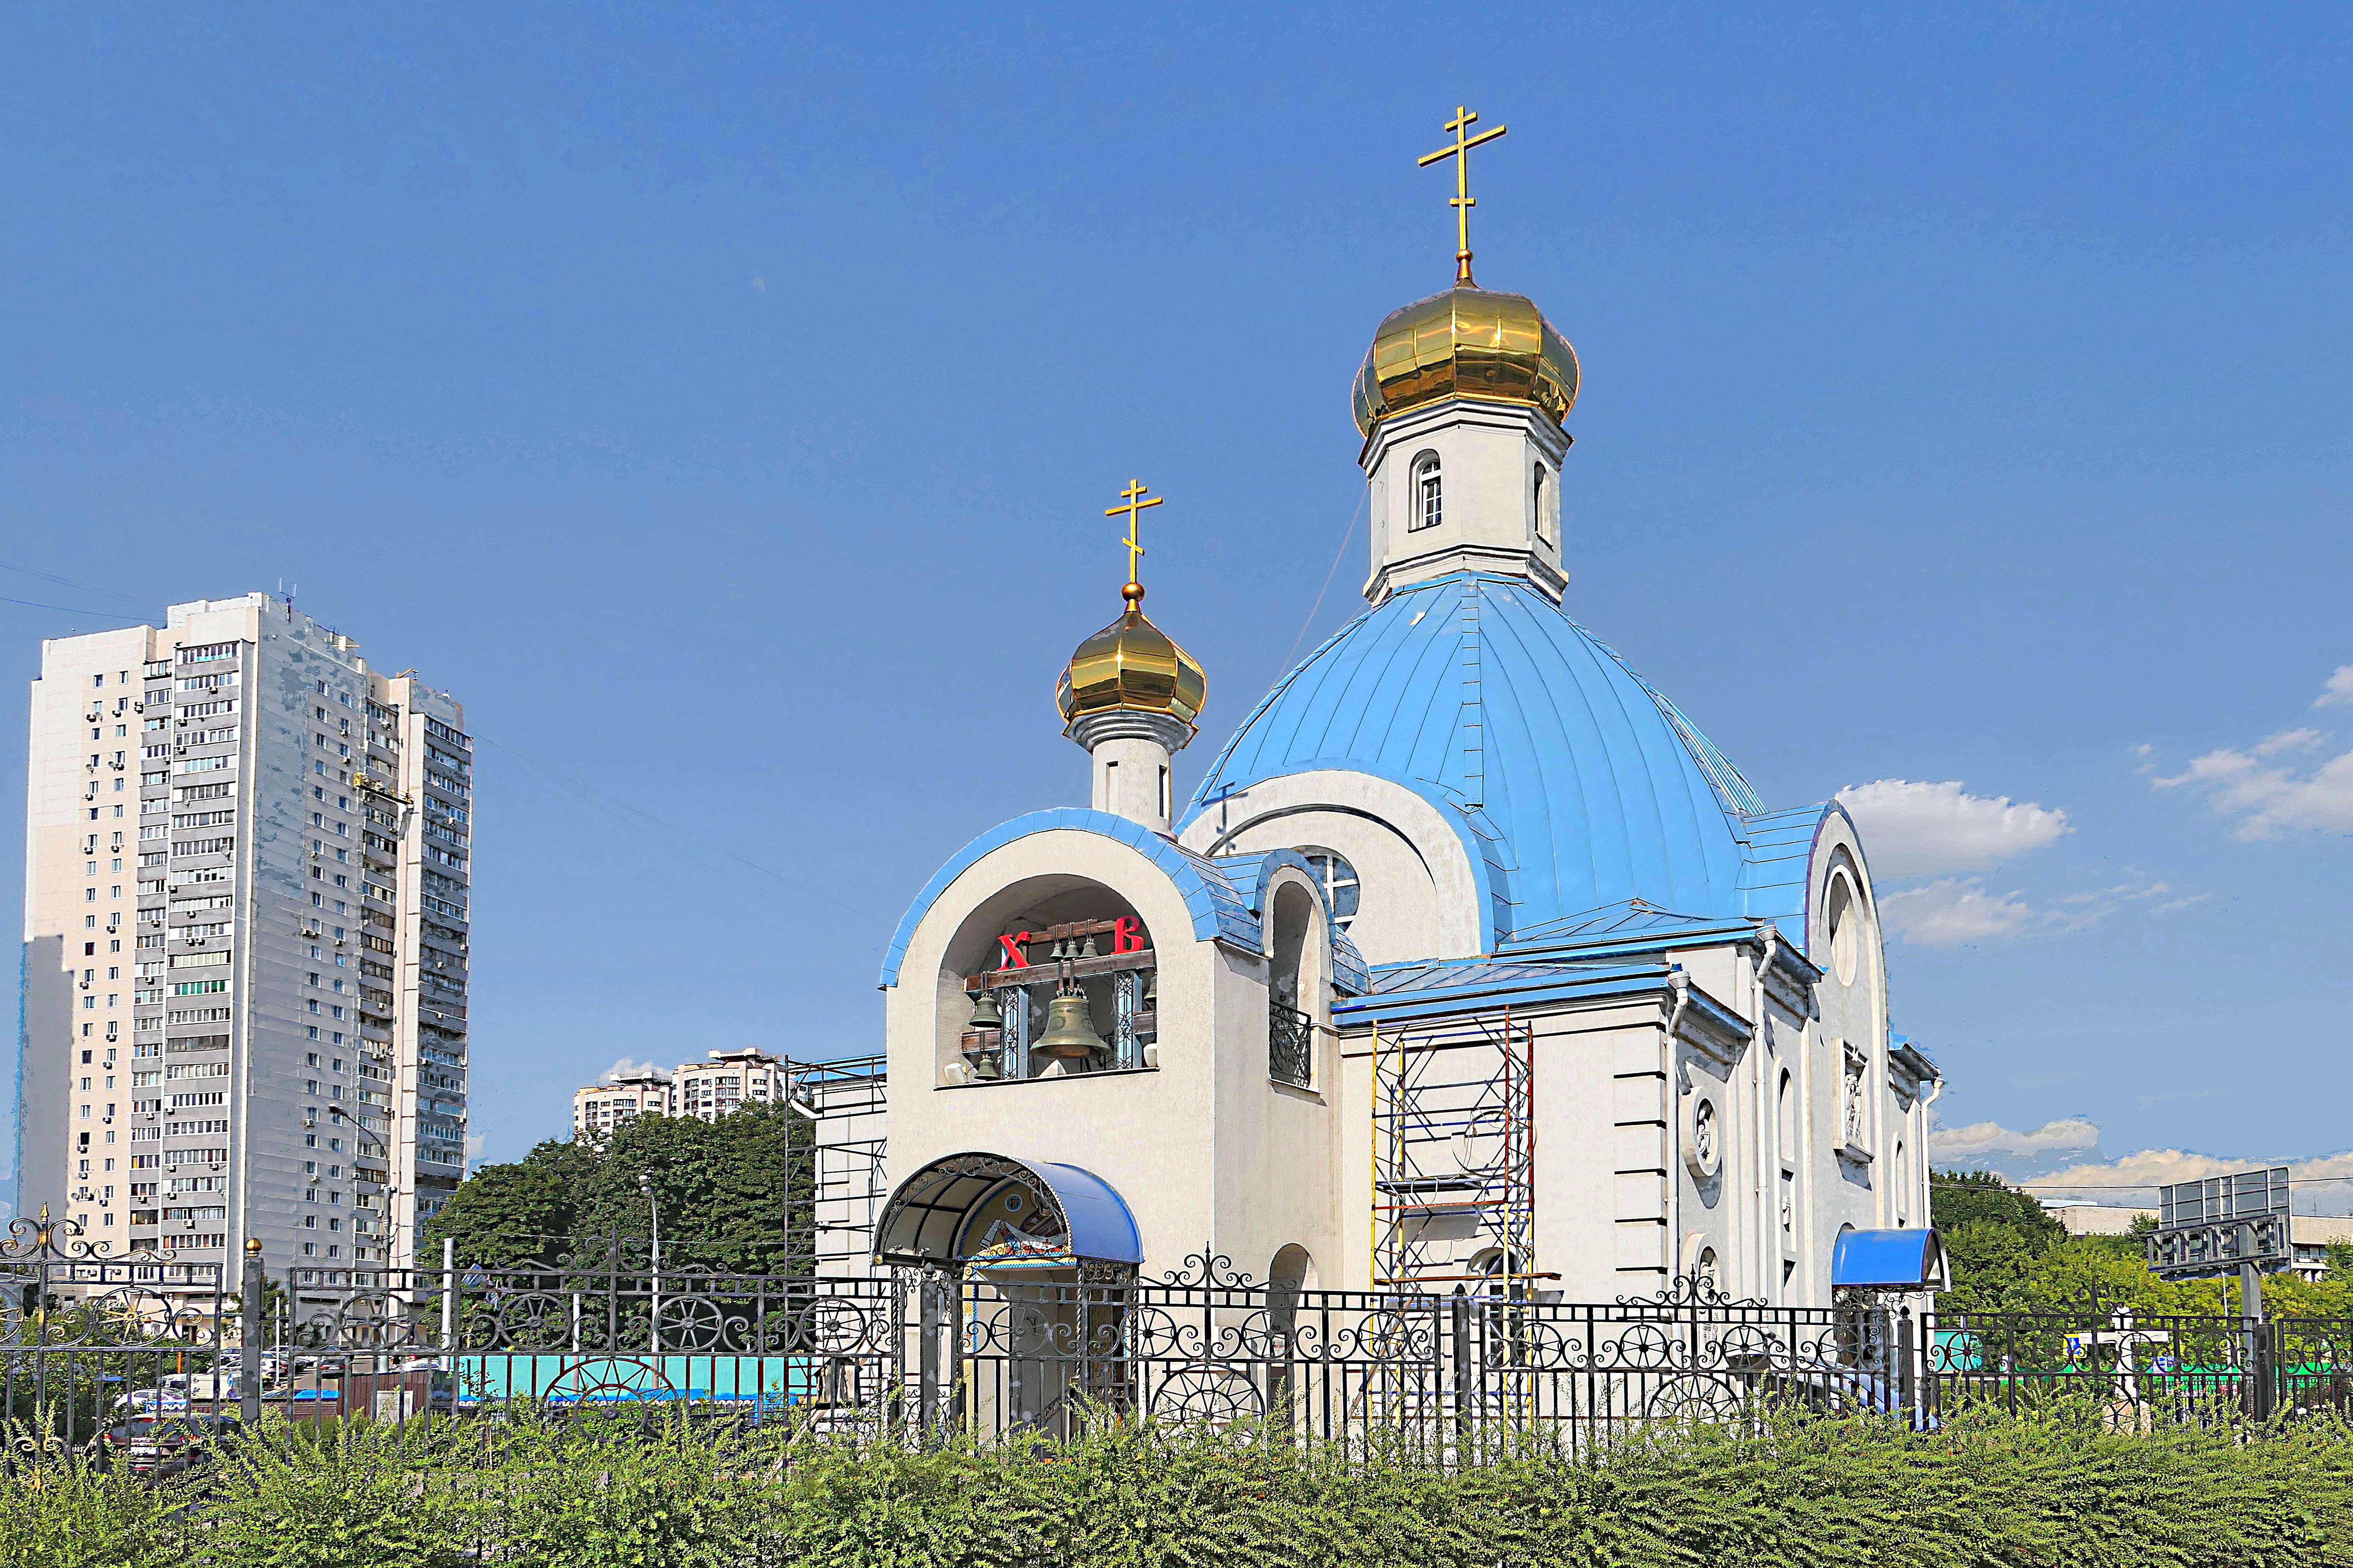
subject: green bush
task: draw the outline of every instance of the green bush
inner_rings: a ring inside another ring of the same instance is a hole
[[[1293,1443],[1251,1428],[1192,1435],[1115,1425],[1074,1443],[950,1444],[918,1452],[892,1442],[833,1442],[806,1431],[565,1421],[269,1432],[212,1475],[146,1488],[42,1452],[26,1455],[0,1490],[0,1564],[65,1568],[213,1564],[219,1568],[436,1568],[462,1562],[550,1568],[1812,1568],[1828,1563],[1891,1568],[2268,1568],[2353,1563],[2353,1430],[2333,1420],[2239,1429],[2116,1430],[2107,1411],[2089,1405],[2016,1417],[1967,1414],[1926,1435],[1885,1424],[1780,1415],[1748,1428],[1655,1426],[1594,1451],[1536,1435],[1484,1445],[1473,1463],[1444,1468],[1409,1445]]]
[[[178,1568],[184,1561],[187,1525],[173,1512],[178,1500],[168,1491],[141,1487],[106,1471],[40,1454],[16,1467],[0,1483],[0,1565],[47,1568]]]
[[[467,1561],[471,1509],[463,1491],[451,1489],[449,1472],[434,1468],[435,1434],[421,1426],[322,1424],[290,1427],[280,1421],[223,1464],[201,1510],[212,1562],[223,1568],[453,1568]]]

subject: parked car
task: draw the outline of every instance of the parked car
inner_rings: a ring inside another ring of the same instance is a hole
[[[136,1418],[107,1429],[98,1441],[100,1454],[109,1460],[122,1463],[133,1476],[153,1476],[180,1473],[211,1461],[223,1448],[233,1444],[242,1432],[241,1424],[236,1416],[179,1415]]]

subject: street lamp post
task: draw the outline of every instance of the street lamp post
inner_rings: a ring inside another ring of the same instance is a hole
[[[652,1352],[658,1359],[662,1352],[659,1338],[660,1285],[660,1252],[659,1208],[649,1173],[639,1173],[637,1184],[648,1199],[651,1218],[652,1237],[651,1247],[652,1284],[649,1318],[649,1344]]]

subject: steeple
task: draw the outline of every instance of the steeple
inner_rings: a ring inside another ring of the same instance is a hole
[[[1365,595],[1377,605],[1398,586],[1468,568],[1519,575],[1556,602],[1568,582],[1561,556],[1559,477],[1570,437],[1561,426],[1577,398],[1581,374],[1574,350],[1525,296],[1479,289],[1471,277],[1468,151],[1505,133],[1504,126],[1469,137],[1478,115],[1463,107],[1447,124],[1455,142],[1421,159],[1424,165],[1451,157],[1456,171],[1456,283],[1452,289],[1395,310],[1382,323],[1356,380],[1355,417],[1366,441],[1359,458],[1370,481],[1371,571]]]
[[[1091,805],[1129,818],[1165,835],[1170,830],[1172,811],[1171,760],[1194,736],[1207,688],[1201,666],[1149,620],[1140,609],[1145,593],[1137,570],[1144,552],[1138,531],[1141,510],[1163,503],[1137,480],[1131,480],[1119,504],[1105,510],[1107,518],[1126,514],[1128,527],[1121,546],[1129,552],[1128,580],[1121,590],[1126,607],[1121,617],[1079,645],[1058,681],[1056,701],[1067,735],[1089,752],[1091,762]]]

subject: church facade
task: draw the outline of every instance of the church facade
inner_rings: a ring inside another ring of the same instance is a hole
[[[1657,1293],[1683,1276],[1777,1305],[1828,1305],[1839,1236],[1927,1226],[1926,1112],[1941,1084],[1934,1064],[1890,1033],[1881,927],[1864,846],[1836,802],[1773,811],[1678,708],[1567,612],[1561,498],[1578,382],[1577,355],[1530,300],[1472,283],[1466,241],[1458,285],[1383,321],[1354,387],[1371,522],[1366,610],[1293,668],[1247,714],[1187,802],[1171,796],[1171,758],[1194,740],[1208,689],[1203,668],[1146,616],[1133,579],[1120,617],[1079,646],[1057,691],[1065,732],[1090,758],[1087,804],[1049,806],[982,832],[943,865],[908,908],[886,954],[889,1198],[875,1233],[875,1262],[1007,1280],[1121,1279],[1213,1255],[1282,1288],[1524,1294],[1573,1301]],[[1133,531],[1145,492],[1133,484],[1123,504]]]

